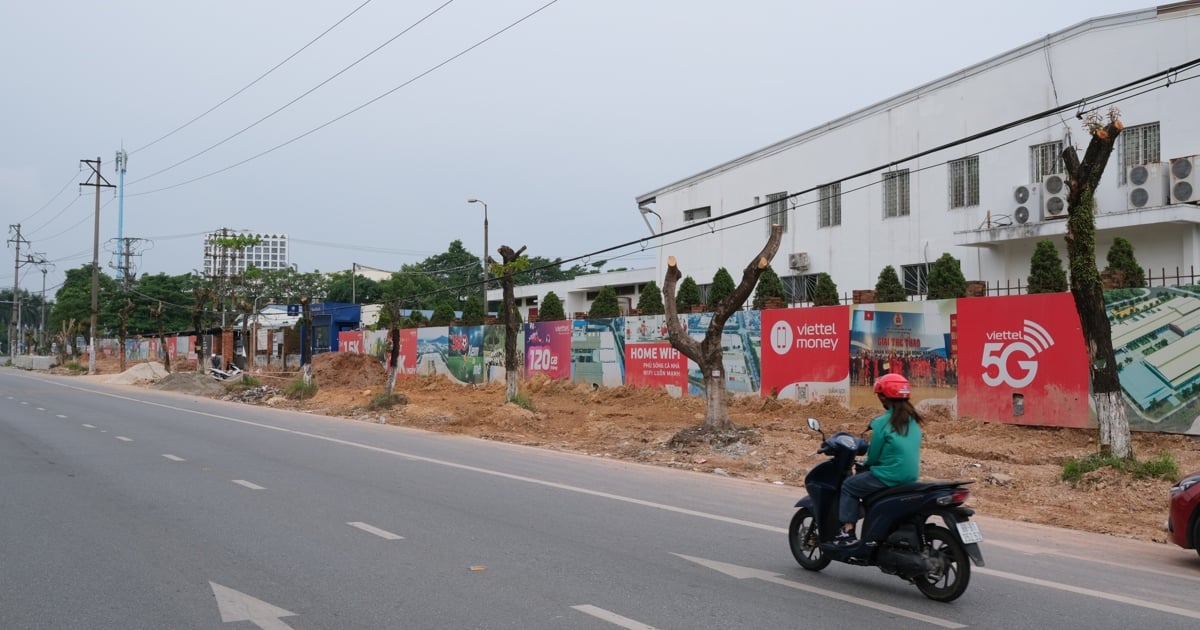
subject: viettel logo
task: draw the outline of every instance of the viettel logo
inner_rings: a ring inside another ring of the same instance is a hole
[[[792,348],[794,341],[794,337],[792,327],[787,321],[780,320],[773,325],[770,332],[769,339],[772,350],[779,355],[784,355]]]
[[[1036,377],[1038,368],[1037,356],[1055,344],[1053,338],[1043,326],[1031,320],[1025,320],[1022,331],[994,331],[986,334],[989,341],[984,344],[981,364],[985,369],[981,379],[989,386],[994,387],[1004,384],[1014,388],[1022,388],[1031,384]],[[1021,371],[1015,374],[1010,369],[1013,354],[1025,357],[1016,361],[1016,368]],[[993,375],[991,368],[996,368]]]

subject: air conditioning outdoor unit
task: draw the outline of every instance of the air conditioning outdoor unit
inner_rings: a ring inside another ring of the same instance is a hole
[[[1159,162],[1129,166],[1127,172],[1127,179],[1130,185],[1127,195],[1127,209],[1132,210],[1164,206],[1167,202],[1167,191],[1168,181],[1167,164]]]
[[[808,271],[810,264],[809,254],[806,252],[799,252],[797,253],[790,253],[788,259],[790,269],[798,271]]]
[[[1018,224],[1027,224],[1031,218],[1036,217],[1041,201],[1040,188],[1038,184],[1028,184],[1014,187],[1012,196],[1013,202],[1012,218]]]
[[[1195,155],[1170,159],[1170,200],[1172,204],[1200,202],[1200,156]]]
[[[1059,174],[1052,174],[1044,177],[1042,181],[1042,220],[1067,219],[1068,213],[1067,197],[1069,193],[1069,189],[1065,175]]]

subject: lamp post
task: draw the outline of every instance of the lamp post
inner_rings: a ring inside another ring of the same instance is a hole
[[[484,250],[482,258],[483,274],[483,305],[486,317],[488,310],[487,290],[488,272],[487,260],[488,256],[488,229],[487,204],[481,200],[473,198],[467,200],[468,203],[478,203],[482,205],[484,209]]]

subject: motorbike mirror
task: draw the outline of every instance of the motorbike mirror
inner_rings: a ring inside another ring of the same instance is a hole
[[[807,422],[809,427],[813,430],[820,432],[821,430],[819,421],[814,418],[808,418]]]

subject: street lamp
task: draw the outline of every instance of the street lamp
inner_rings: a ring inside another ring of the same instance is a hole
[[[488,229],[487,204],[481,200],[473,198],[467,200],[468,203],[478,203],[482,205],[484,209],[484,252],[482,257],[483,273],[483,305],[486,317],[488,310],[487,290],[488,272],[488,267],[487,263],[488,253]]]

